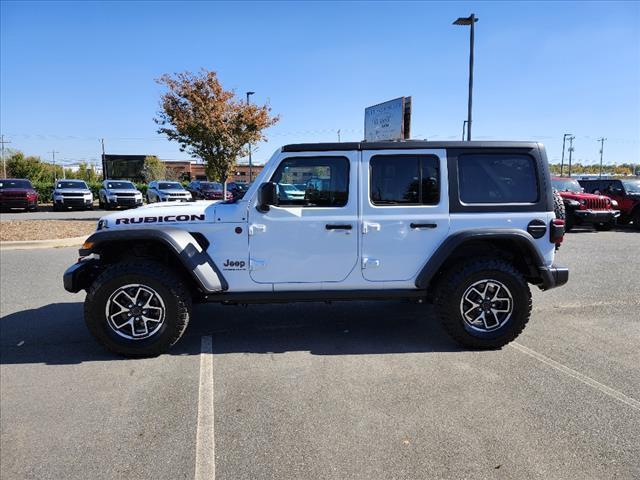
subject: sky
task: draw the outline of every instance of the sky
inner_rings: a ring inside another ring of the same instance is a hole
[[[153,80],[164,74],[203,68],[216,71],[224,87],[243,97],[247,90],[255,91],[252,101],[269,105],[282,120],[266,132],[269,141],[256,146],[253,162],[264,163],[280,145],[303,142],[337,141],[340,129],[342,142],[363,139],[364,108],[400,96],[412,96],[412,137],[433,140],[460,140],[467,110],[469,27],[451,26],[456,17],[476,13],[473,124],[473,140],[533,140],[545,143],[550,162],[560,161],[563,133],[574,134],[574,162],[599,163],[599,138],[605,136],[604,163],[640,162],[640,2],[237,2],[0,2],[0,129],[12,148],[50,160],[55,150],[57,160],[69,164],[100,159],[100,138],[104,138],[107,153],[157,155],[163,159],[188,159],[188,155],[156,132],[154,121],[163,88]]]

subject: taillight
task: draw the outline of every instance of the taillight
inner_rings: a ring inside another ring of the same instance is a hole
[[[558,248],[563,241],[565,231],[565,221],[561,219],[553,219],[550,225],[550,242],[555,244]]]

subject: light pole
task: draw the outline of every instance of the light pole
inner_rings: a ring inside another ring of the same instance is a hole
[[[569,161],[568,172],[568,176],[571,177],[572,156],[572,154],[574,150],[573,145],[573,141],[576,137],[572,135],[568,137],[569,139],[570,144],[569,149]]]
[[[249,183],[253,182],[252,181],[252,154],[251,150],[252,148],[251,143],[249,143]],[[250,103],[250,96],[256,93],[252,91],[247,91],[246,94],[246,101],[248,106]]]
[[[601,147],[599,152],[600,154],[600,163],[599,178],[603,177],[602,176],[603,160],[603,153],[604,141],[607,140],[604,136],[597,140],[601,143]]]
[[[469,66],[469,81],[468,104],[467,135],[467,141],[471,141],[472,117],[472,102],[473,80],[474,50],[474,26],[478,19],[473,12],[469,17],[460,17],[453,22],[453,25],[466,25],[470,26],[470,43]]]
[[[466,140],[465,139],[465,133],[466,127],[468,123],[468,120],[464,120],[463,122],[462,137],[462,141]]]
[[[565,143],[567,138],[573,135],[569,133],[565,133],[563,136],[562,159],[561,157],[561,169],[560,176],[563,176],[564,159],[565,149]]]

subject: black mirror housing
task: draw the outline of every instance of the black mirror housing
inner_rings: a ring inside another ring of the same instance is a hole
[[[270,206],[277,206],[279,202],[278,201],[278,185],[273,182],[266,182],[260,185],[258,193],[258,202],[256,207],[258,211],[263,213],[268,211]]]

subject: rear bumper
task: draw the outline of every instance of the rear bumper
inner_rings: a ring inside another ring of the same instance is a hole
[[[542,283],[539,287],[543,290],[547,290],[561,286],[567,283],[569,276],[569,269],[565,267],[553,266],[549,267],[540,267],[539,269],[542,279]]]
[[[598,223],[605,223],[614,221],[618,217],[620,216],[620,210],[604,210],[600,211],[588,210],[574,210],[573,214],[583,222]]]

